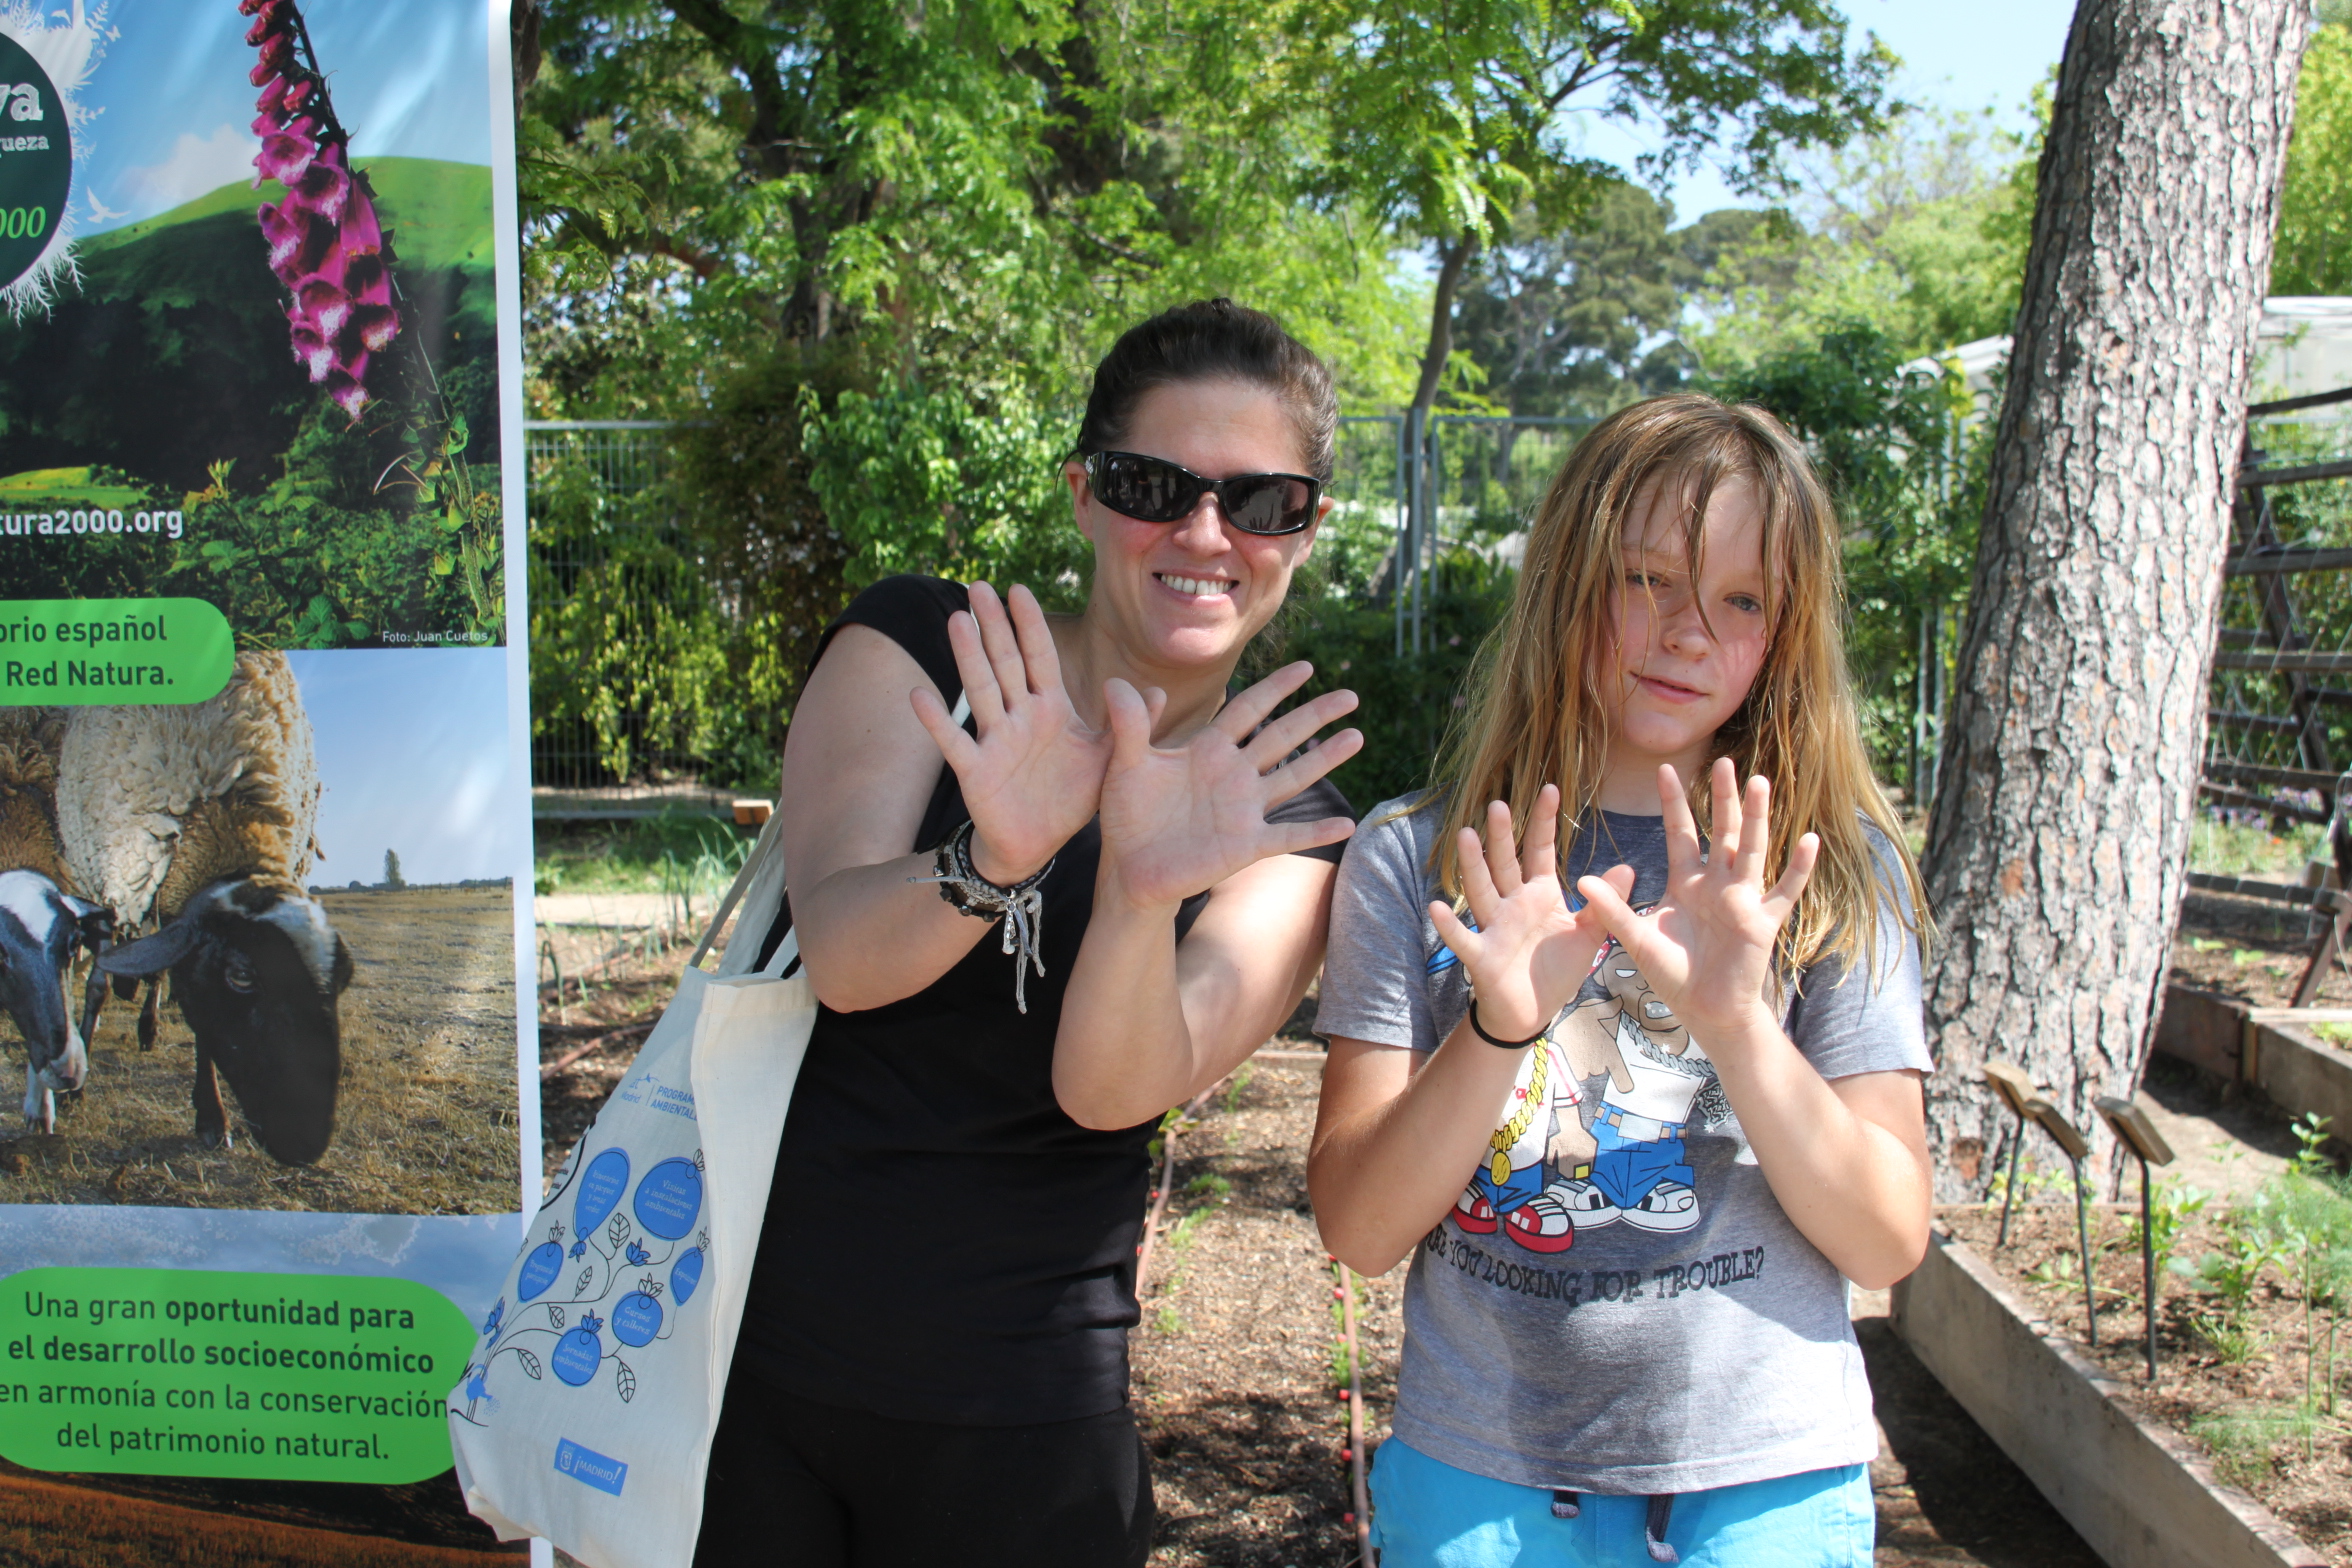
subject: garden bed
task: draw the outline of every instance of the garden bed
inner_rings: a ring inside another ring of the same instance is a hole
[[[1998,1211],[1977,1207],[1946,1212],[1943,1220],[1962,1247],[1943,1249],[1913,1285],[1896,1315],[1924,1358],[1950,1381],[1978,1380],[1978,1397],[2015,1400],[2018,1431],[2004,1435],[1995,1416],[1977,1411],[2052,1498],[2118,1567],[2133,1560],[2352,1563],[2352,1333],[2335,1336],[2331,1299],[2344,1306],[2352,1237],[2325,1205],[2290,1199],[2274,1184],[2269,1197],[2198,1207],[2189,1176],[2159,1188],[2157,1238],[2171,1236],[2174,1267],[2159,1266],[2158,1378],[2148,1381],[2137,1206],[2092,1209],[2092,1280],[2099,1304],[2099,1344],[2089,1344],[2076,1217],[2071,1204],[2036,1203],[2013,1214],[2007,1247],[1996,1246]],[[2000,1370],[1951,1365],[1963,1334],[1977,1357],[1996,1341],[1982,1304],[1958,1312],[1948,1304],[1984,1283],[1979,1273],[2005,1291],[2037,1330],[1999,1325]],[[2220,1500],[2192,1526],[2172,1517],[2162,1494],[2181,1485],[2156,1473],[2173,1468]],[[2126,1542],[2100,1538],[2100,1515],[2127,1537],[2135,1527],[2178,1531],[2158,1557],[2135,1558]],[[2231,1534],[2225,1514],[2243,1521],[2234,1556],[2214,1554]],[[1948,1303],[1933,1314],[1918,1305],[1931,1292]],[[2260,1509],[2229,1498],[2242,1487]],[[2209,1551],[2187,1556],[2190,1534]],[[2268,1535],[2273,1555],[2263,1556],[2256,1543]]]

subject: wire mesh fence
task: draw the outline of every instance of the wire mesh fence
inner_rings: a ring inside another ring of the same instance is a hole
[[[672,426],[654,422],[527,422],[532,622],[533,782],[542,789],[610,796],[613,810],[653,810],[699,782],[744,784],[758,768],[715,755],[708,693],[719,688],[707,667],[739,638],[737,601],[685,524],[671,465]],[[1364,790],[1398,790],[1418,782],[1449,723],[1474,648],[1504,604],[1534,510],[1591,420],[1440,415],[1421,425],[1403,415],[1343,418],[1330,493],[1335,505],[1320,534],[1299,654],[1359,691],[1371,746],[1352,772]],[[1908,782],[1917,790],[1937,754],[1951,632],[1960,608],[1948,605],[1921,623],[1920,680],[1895,700],[1910,703]]]
[[[586,672],[553,652],[588,635],[610,648],[621,664],[642,668],[676,652],[672,628],[718,613],[717,599],[669,500],[669,425],[660,422],[532,422],[526,423],[530,592],[534,633],[532,772],[535,787],[576,790],[659,783],[696,774],[698,759],[667,743],[660,709],[627,711],[607,683],[580,679]]]

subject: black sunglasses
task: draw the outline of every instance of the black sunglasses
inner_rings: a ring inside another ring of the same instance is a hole
[[[1227,520],[1242,531],[1258,535],[1285,535],[1303,530],[1315,520],[1321,488],[1319,480],[1300,475],[1268,473],[1209,480],[1167,460],[1132,453],[1100,452],[1087,455],[1083,461],[1095,497],[1112,510],[1141,521],[1172,524],[1188,516],[1204,493],[1215,494]]]

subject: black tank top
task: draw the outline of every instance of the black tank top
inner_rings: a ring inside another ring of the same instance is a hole
[[[785,1126],[737,1351],[753,1376],[802,1397],[906,1419],[970,1425],[1022,1425],[1088,1417],[1120,1407],[1127,1397],[1126,1328],[1138,1320],[1133,1270],[1150,1177],[1146,1150],[1157,1120],[1121,1131],[1086,1130],[1061,1111],[1051,1085],[1052,1056],[1066,984],[1089,917],[1101,841],[1092,822],[1062,847],[1042,887],[1045,976],[1029,976],[1025,1016],[1014,1005],[1012,963],[993,931],[929,988],[887,1006],[845,1015],[821,1007]],[[858,623],[887,635],[913,657],[952,708],[961,691],[945,624],[969,599],[961,584],[905,575],[869,587],[827,628],[818,656],[841,626]],[[968,816],[952,771],[943,766],[912,849],[934,846]],[[1268,820],[1311,820],[1354,813],[1328,780],[1275,809]],[[1208,900],[1206,892],[1185,901],[1176,921],[1180,939]],[[1341,848],[1309,852],[1336,863]]]

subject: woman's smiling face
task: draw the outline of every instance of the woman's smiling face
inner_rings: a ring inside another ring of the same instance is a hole
[[[1609,772],[1620,777],[1653,779],[1659,763],[1673,763],[1686,783],[1708,764],[1715,734],[1744,702],[1763,664],[1770,640],[1768,579],[1763,553],[1763,520],[1752,484],[1737,479],[1714,488],[1705,518],[1701,569],[1693,580],[1683,519],[1686,491],[1671,478],[1655,487],[1627,522],[1613,604],[1613,637],[1602,653],[1612,666],[1617,705],[1611,726]]]
[[[1074,461],[1066,467],[1079,529],[1095,546],[1095,570],[1089,614],[1101,616],[1131,657],[1145,664],[1187,667],[1233,658],[1278,610],[1295,568],[1307,558],[1316,529],[1280,536],[1254,535],[1229,525],[1213,495],[1202,495],[1189,514],[1175,523],[1147,523],[1114,511],[1093,496],[1082,465]],[[1153,389],[1139,400],[1118,449],[1164,459],[1212,480],[1265,472],[1305,473],[1308,467],[1294,422],[1273,393],[1249,382],[1220,379],[1174,383]]]

